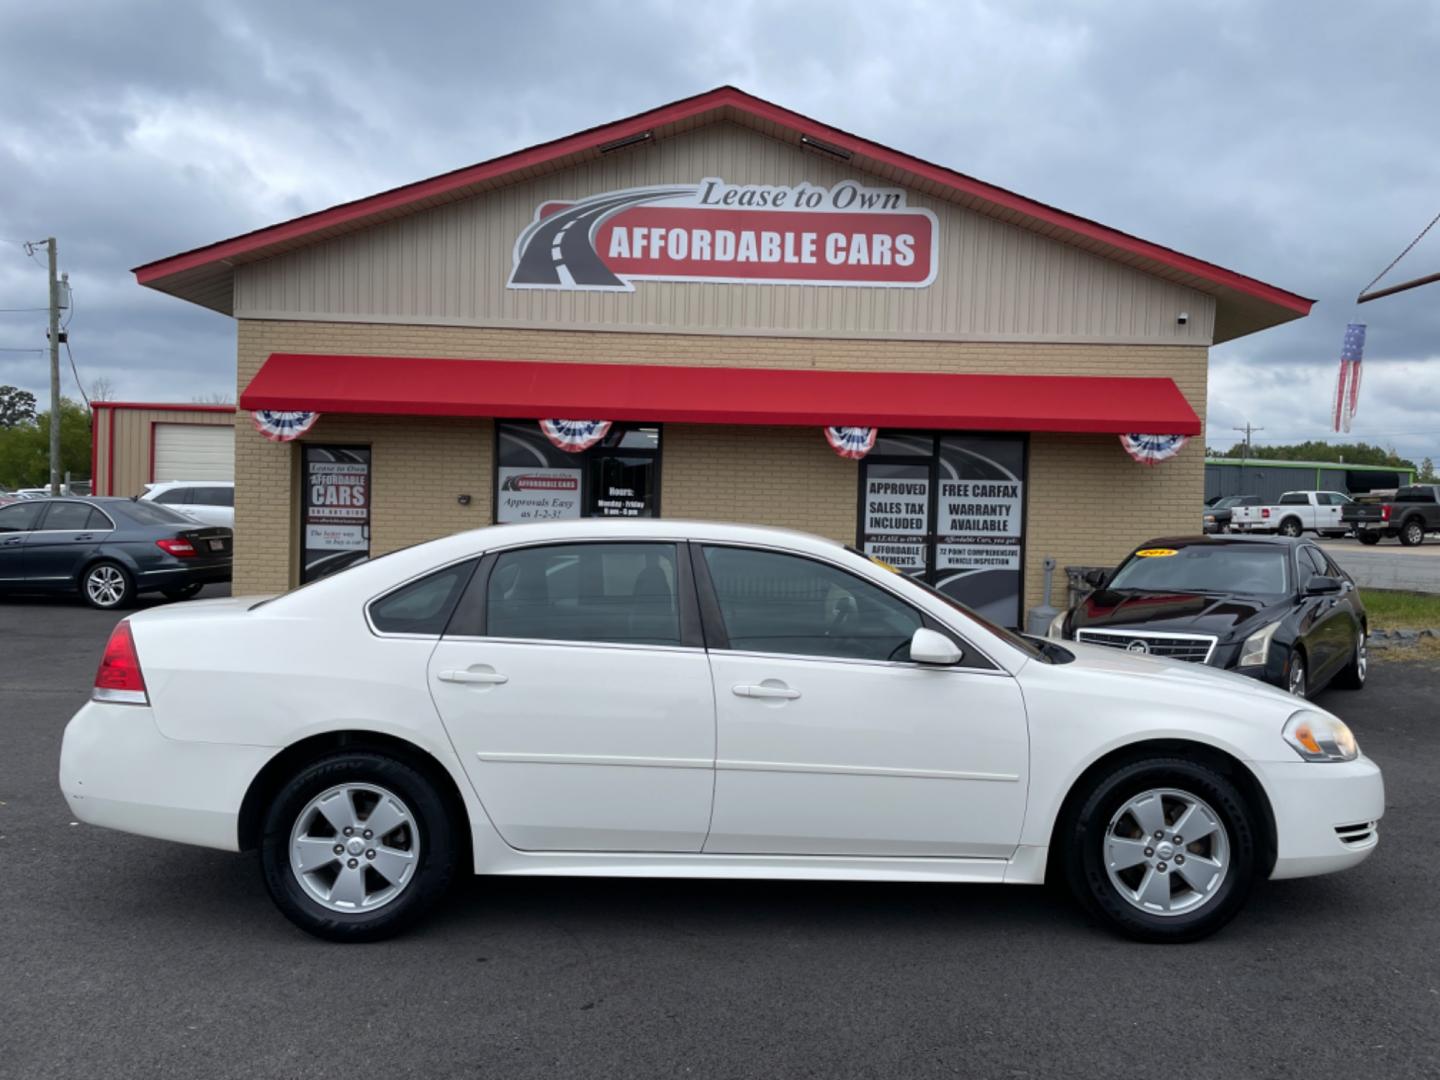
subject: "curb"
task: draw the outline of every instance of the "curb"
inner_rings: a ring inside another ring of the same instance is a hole
[[[1379,650],[1413,645],[1424,639],[1440,639],[1440,627],[1419,629],[1373,630],[1369,633],[1367,641],[1370,649]]]

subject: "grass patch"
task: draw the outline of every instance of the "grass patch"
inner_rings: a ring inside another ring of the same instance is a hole
[[[1361,598],[1373,629],[1413,629],[1440,628],[1440,595],[1396,591],[1361,589]]]

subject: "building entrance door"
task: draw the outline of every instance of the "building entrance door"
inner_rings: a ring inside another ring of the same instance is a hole
[[[1022,435],[941,434],[881,431],[872,452],[861,461],[858,542],[862,550],[935,587],[998,623],[1011,627],[1020,626],[1023,589],[1024,513],[1028,439]]]

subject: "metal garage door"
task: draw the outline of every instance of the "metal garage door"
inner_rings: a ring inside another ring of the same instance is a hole
[[[219,480],[232,481],[234,477],[234,428],[229,425],[204,425],[157,423],[154,429],[154,457],[153,480],[159,482],[174,480]]]

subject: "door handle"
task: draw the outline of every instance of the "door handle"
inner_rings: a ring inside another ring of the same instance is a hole
[[[793,700],[801,697],[801,692],[797,690],[783,686],[743,684],[738,684],[732,687],[732,692],[737,696],[743,697]]]
[[[439,672],[437,677],[442,681],[465,684],[498,685],[508,682],[508,676],[490,669],[464,669],[460,670],[443,670]]]
[[[93,539],[93,534],[87,533],[77,535],[72,538],[76,541],[84,541]]]

